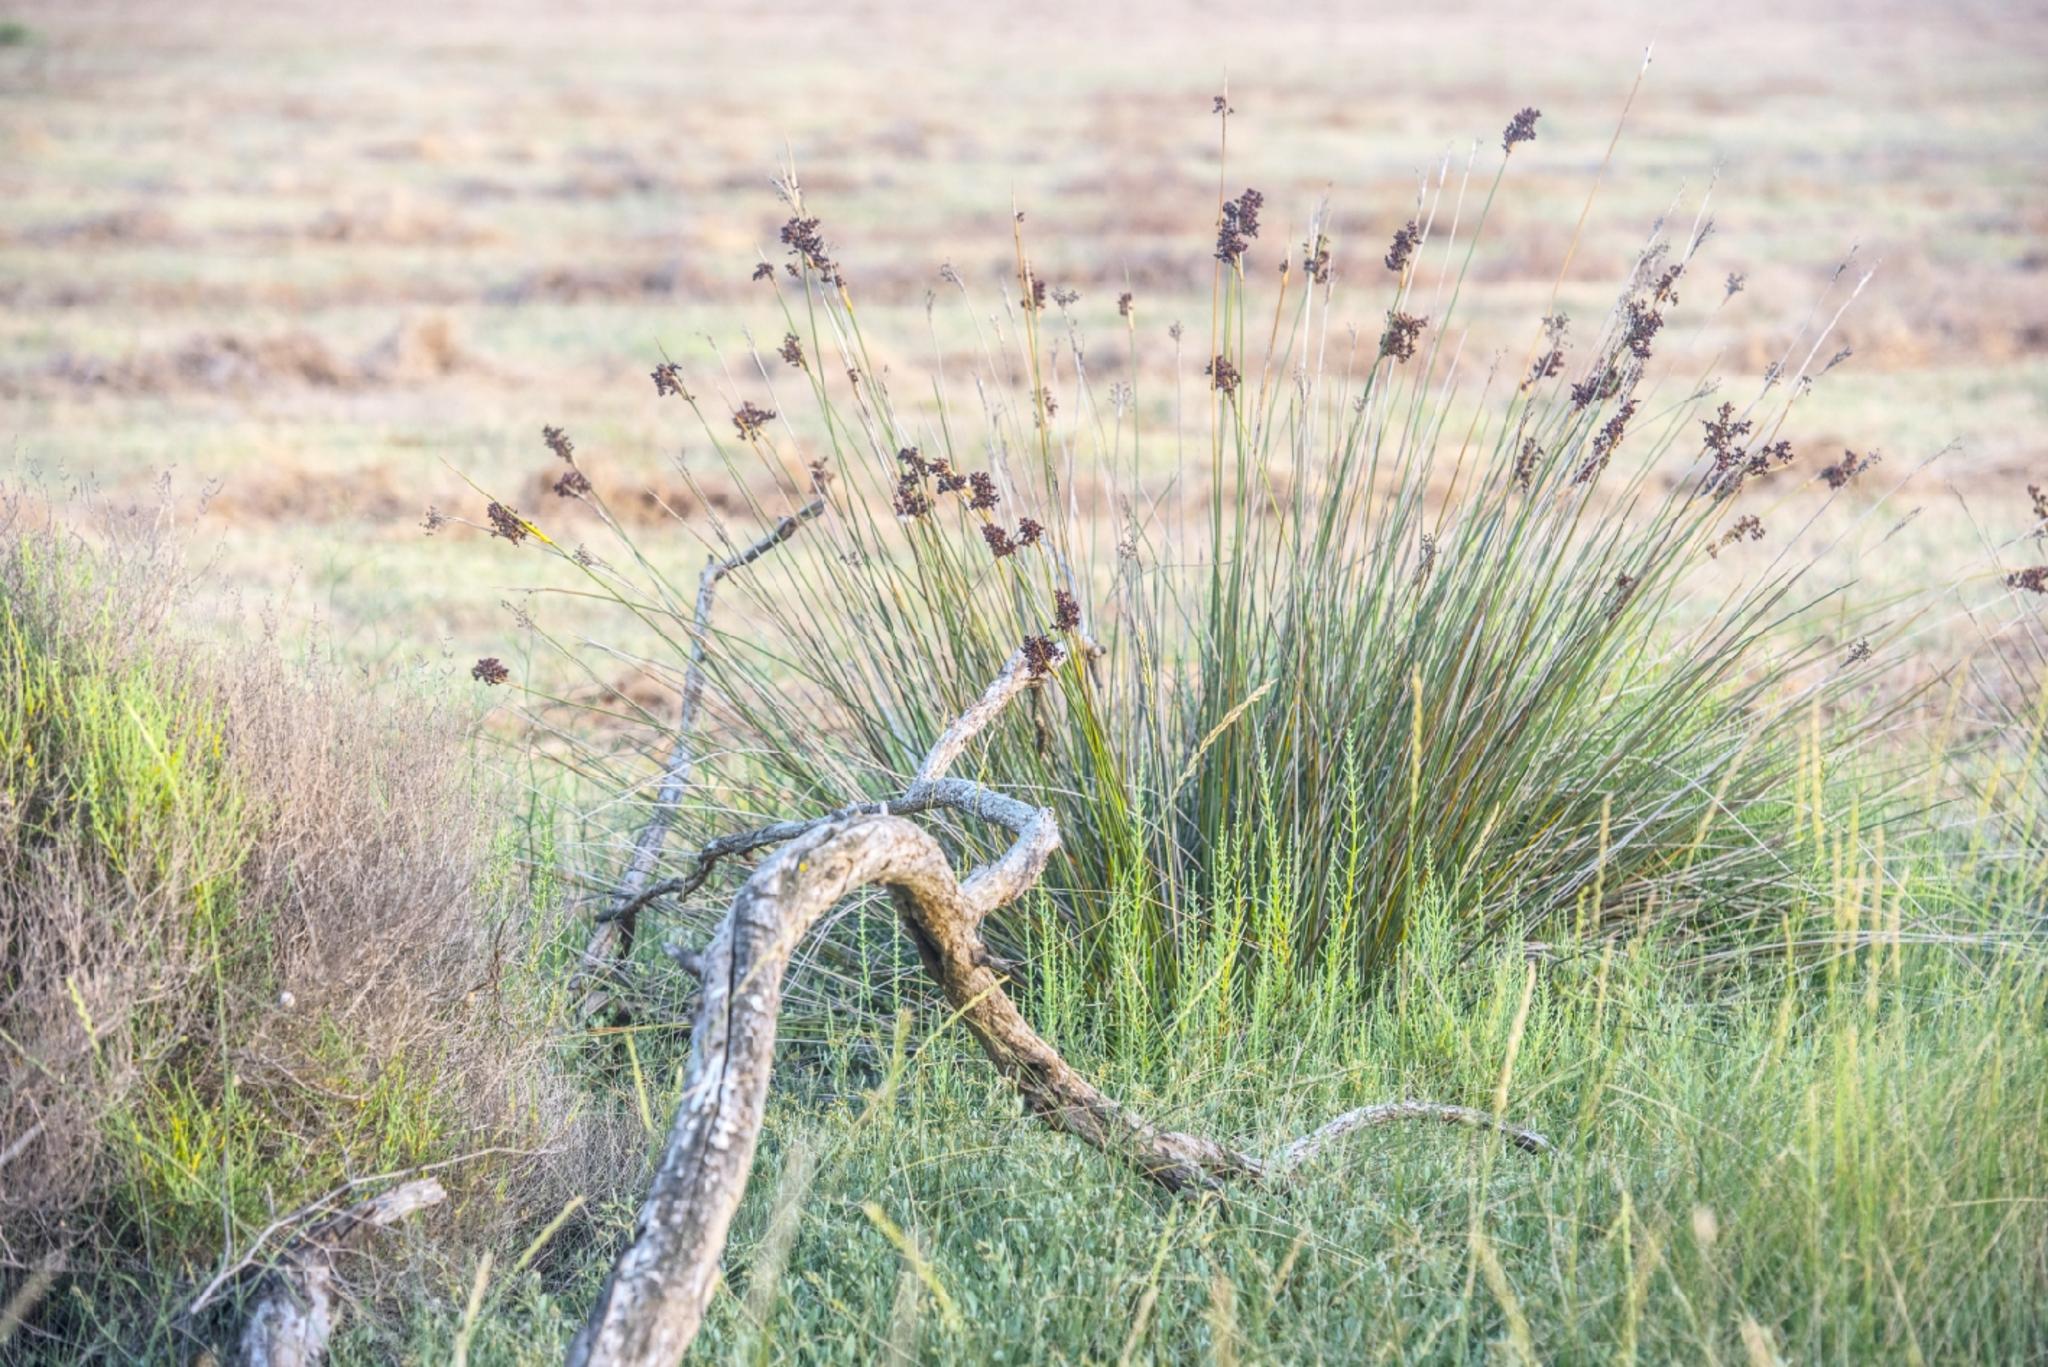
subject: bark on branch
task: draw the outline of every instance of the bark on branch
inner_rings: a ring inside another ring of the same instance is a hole
[[[257,1292],[240,1339],[238,1361],[242,1367],[312,1367],[326,1359],[328,1343],[341,1315],[339,1259],[343,1253],[359,1248],[369,1234],[446,1199],[446,1192],[436,1179],[424,1178],[403,1184],[317,1223],[295,1239],[265,1278]]]
[[[949,765],[1010,700],[1038,681],[1019,651],[978,701],[935,743],[902,802],[888,815],[863,810],[749,833],[757,845],[789,841],[748,879],[701,959],[703,986],[678,1113],[631,1243],[618,1260],[568,1357],[572,1367],[670,1367],[694,1340],[716,1280],[717,1266],[753,1160],[767,1093],[785,970],[804,933],[844,897],[866,885],[890,888],[925,966],[997,1069],[1044,1121],[1132,1164],[1145,1176],[1173,1191],[1265,1177],[1268,1165],[1205,1138],[1160,1129],[1099,1092],[1030,1027],[1009,997],[979,934],[984,917],[1034,885],[1060,842],[1054,813],[944,776]],[[1011,831],[1014,840],[1002,856],[959,879],[935,838],[900,814],[917,803],[974,812]],[[1291,1166],[1343,1132],[1397,1118],[1400,1104],[1351,1113],[1293,1147],[1282,1160]],[[1511,1130],[1517,1142],[1540,1147],[1542,1137]],[[1443,1118],[1460,1107],[1413,1109]]]

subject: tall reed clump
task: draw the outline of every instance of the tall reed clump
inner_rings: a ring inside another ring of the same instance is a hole
[[[457,716],[422,700],[365,706],[352,675],[319,664],[290,665],[269,636],[242,648],[202,647],[180,633],[176,617],[192,583],[162,525],[109,516],[100,546],[51,524],[31,498],[0,506],[0,1141],[0,1265],[44,1278],[11,1312],[7,1329],[54,1358],[156,1359],[193,1352],[249,1279],[225,1279],[210,1316],[186,1320],[176,1310],[219,1269],[266,1265],[320,1202],[347,1203],[351,1183],[427,1163],[446,1163],[455,1228],[499,1230],[553,1200],[576,1162],[603,1160],[542,1052],[514,916],[517,869],[493,829]],[[575,1126],[577,1154],[550,1162],[540,1155]]]
[[[1651,915],[1718,936],[1778,922],[1782,887],[1814,871],[1809,839],[1826,780],[1809,726],[1868,661],[1802,644],[1800,612],[1824,594],[1782,555],[1710,590],[1699,581],[1764,535],[1763,514],[1796,522],[1852,476],[1806,479],[1779,427],[1814,380],[1827,325],[1796,337],[1760,392],[1739,403],[1654,364],[1661,328],[1704,295],[1706,220],[1673,239],[1658,225],[1605,317],[1585,328],[1557,315],[1527,319],[1527,346],[1472,375],[1458,308],[1477,242],[1538,116],[1522,111],[1474,213],[1457,178],[1439,174],[1391,240],[1348,250],[1320,205],[1300,246],[1272,246],[1264,197],[1220,176],[1208,335],[1150,323],[1131,292],[1093,312],[1037,270],[1018,214],[1014,286],[991,303],[951,266],[938,275],[965,315],[942,344],[934,299],[931,374],[907,383],[862,328],[851,278],[791,172],[781,257],[755,269],[777,312],[781,347],[694,371],[664,359],[653,384],[698,432],[682,470],[703,505],[746,510],[692,526],[721,557],[821,489],[827,514],[728,580],[707,640],[708,705],[684,838],[900,792],[922,748],[1021,644],[1048,659],[1057,636],[1072,662],[981,744],[980,773],[1058,811],[1064,845],[1039,902],[992,928],[1011,947],[1053,929],[1079,946],[1087,990],[1165,1003],[1193,965],[1230,983],[1252,959],[1368,977],[1400,946],[1417,889],[1434,870],[1476,889],[1468,932],[1476,939],[1566,908],[1582,928]],[[562,496],[595,506],[619,540],[615,553],[563,545],[535,518],[492,503],[491,530],[572,562],[576,613],[606,600],[626,609],[640,654],[538,634],[601,683],[626,664],[676,686],[693,643],[690,581],[611,510],[565,435],[550,428]],[[603,794],[643,791],[649,746],[582,746],[572,763]],[[607,720],[667,728],[606,681]],[[1835,764],[1854,748],[1856,725],[1830,722],[1824,756]],[[1234,928],[1222,963],[1187,952],[1221,925]],[[668,912],[694,924],[719,909],[715,883],[700,906]],[[1118,326],[1116,345],[1090,341],[1084,322]]]

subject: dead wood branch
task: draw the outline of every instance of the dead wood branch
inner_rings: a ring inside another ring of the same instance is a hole
[[[400,1185],[311,1226],[288,1246],[258,1288],[240,1340],[238,1361],[245,1367],[311,1367],[325,1360],[328,1344],[341,1316],[339,1255],[360,1248],[370,1233],[447,1199],[440,1182],[426,1177]]]
[[[568,1357],[572,1367],[668,1367],[680,1358],[698,1333],[730,1226],[752,1164],[765,1105],[786,968],[803,935],[842,898],[865,886],[889,887],[926,968],[989,1058],[1042,1120],[1132,1164],[1168,1190],[1215,1187],[1231,1179],[1259,1180],[1268,1166],[1208,1139],[1159,1129],[1099,1092],[1030,1027],[1007,994],[980,936],[983,919],[1033,886],[1060,842],[1054,813],[971,785],[955,789],[944,771],[1010,700],[1039,681],[1020,650],[982,697],[935,742],[902,804],[892,814],[858,812],[775,828],[758,843],[789,842],[749,877],[701,958],[703,984],[677,1116],[631,1242],[614,1267]],[[914,802],[973,811],[1010,830],[1015,838],[1006,853],[960,880],[935,838],[900,814]],[[1336,1135],[1401,1116],[1367,1119],[1361,1110],[1312,1135],[1304,1157]]]
[[[718,585],[728,575],[747,566],[795,535],[802,525],[820,515],[827,505],[822,490],[794,513],[784,517],[754,543],[723,560],[712,561],[701,571],[692,622],[690,659],[684,678],[674,738],[664,764],[652,812],[637,838],[631,856],[615,888],[611,910],[600,917],[586,945],[577,976],[571,983],[572,993],[579,993],[576,1020],[588,1020],[616,1002],[610,985],[619,964],[630,954],[637,928],[637,912],[649,899],[645,892],[689,782],[695,759],[693,739],[703,691],[708,632]]]

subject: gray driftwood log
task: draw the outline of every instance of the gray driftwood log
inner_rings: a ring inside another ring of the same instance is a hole
[[[808,928],[844,897],[866,885],[890,888],[927,969],[996,1067],[1044,1121],[1134,1165],[1141,1174],[1173,1191],[1265,1177],[1269,1165],[1204,1138],[1160,1129],[1101,1093],[1030,1027],[1007,994],[980,936],[984,917],[1031,888],[1060,844],[1055,813],[945,773],[967,745],[1012,699],[1041,680],[1020,650],[986,691],[935,743],[894,813],[869,804],[808,823],[786,823],[726,843],[725,853],[786,841],[748,880],[696,965],[704,980],[681,1099],[662,1158],[634,1231],[569,1353],[571,1367],[673,1367],[694,1340],[716,1281],[718,1264],[753,1161],[767,1093],[785,970]],[[970,814],[1008,830],[1014,839],[1003,855],[959,878],[935,838],[899,813],[936,807]],[[1422,1117],[1494,1127],[1525,1148],[1546,1148],[1544,1138],[1461,1108],[1402,1102],[1354,1111],[1287,1149],[1278,1165],[1288,1169],[1340,1134],[1399,1119]],[[712,862],[700,857],[696,884]]]

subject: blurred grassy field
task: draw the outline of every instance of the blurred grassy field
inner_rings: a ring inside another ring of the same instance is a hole
[[[2026,479],[2048,464],[2048,7],[2018,5],[1444,7],[1383,18],[1351,6],[1049,5],[1009,14],[897,3],[766,10],[665,5],[142,4],[44,0],[15,8],[23,40],[0,48],[0,425],[8,474],[145,496],[167,470],[218,550],[218,585],[326,619],[352,654],[395,662],[502,645],[505,594],[520,572],[463,527],[426,540],[417,525],[427,504],[478,514],[455,469],[523,506],[540,505],[541,423],[565,424],[594,468],[674,497],[702,439],[656,403],[645,374],[661,350],[702,366],[714,336],[737,367],[750,328],[772,352],[781,318],[749,272],[786,215],[767,179],[791,155],[899,392],[973,345],[965,309],[926,306],[950,262],[988,304],[1011,291],[1013,201],[1046,277],[1081,291],[1072,313],[1083,333],[1119,351],[1118,292],[1138,294],[1143,367],[1174,367],[1170,323],[1206,324],[1217,175],[1211,99],[1227,75],[1233,104],[1229,184],[1263,189],[1271,226],[1252,263],[1269,270],[1327,195],[1356,326],[1378,329],[1379,257],[1426,176],[1489,158],[1513,109],[1541,106],[1540,140],[1519,155],[1461,307],[1474,357],[1542,313],[1646,43],[1656,56],[1565,282],[1566,307],[1597,318],[1658,214],[1689,224],[1710,184],[1717,236],[1664,348],[1676,374],[1711,375],[1746,393],[1795,333],[1846,253],[1878,273],[1838,332],[1856,354],[1800,407],[1788,432],[1813,468],[1848,447],[1883,450],[1891,477],[1958,441],[1905,495],[1933,513],[1883,556],[1882,575],[1905,584],[1970,572],[1978,521],[2018,529]],[[1748,288],[1717,309],[1724,271],[1744,273]],[[1177,368],[1199,384],[1200,347],[1189,345]]]

